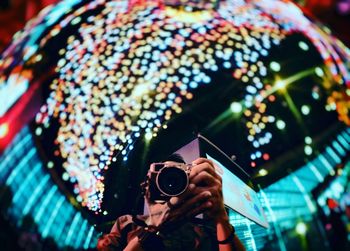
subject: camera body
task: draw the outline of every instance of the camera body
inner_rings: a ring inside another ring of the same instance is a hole
[[[150,201],[168,201],[171,197],[180,195],[186,190],[189,184],[189,176],[191,169],[192,165],[188,164],[178,163],[153,163],[150,167],[148,174],[148,178],[149,196]]]

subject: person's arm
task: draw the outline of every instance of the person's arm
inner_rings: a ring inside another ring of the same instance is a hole
[[[127,242],[127,240],[123,240],[122,233],[122,232],[127,226],[128,225],[132,223],[132,218],[130,215],[126,215],[118,218],[112,228],[110,232],[110,233],[104,235],[99,238],[97,246],[97,250],[100,251],[120,251],[124,250],[131,251],[143,251],[137,237],[134,238],[126,244],[128,245],[122,244]]]
[[[246,250],[245,248],[235,233],[234,227],[230,224],[226,213],[226,216],[225,216],[218,220],[216,224],[217,234],[217,239],[219,242],[219,251],[242,251]],[[233,245],[234,247],[231,246]]]
[[[194,165],[191,171],[190,177],[191,183],[195,184],[197,192],[208,191],[210,195],[206,203],[208,207],[205,213],[205,215],[212,219],[216,225],[218,245],[219,245],[219,251],[242,251],[246,250],[245,248],[237,236],[236,237],[234,227],[229,223],[229,219],[224,206],[222,191],[222,180],[220,176],[216,173],[215,168],[212,161],[204,158],[199,158],[193,162]]]

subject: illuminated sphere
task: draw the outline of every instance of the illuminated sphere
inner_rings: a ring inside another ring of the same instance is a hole
[[[258,0],[247,1],[237,0],[199,2],[193,1],[113,1],[99,0],[89,1],[67,0],[45,9],[21,31],[17,33],[12,43],[3,53],[0,62],[0,90],[3,97],[15,90],[16,95],[1,108],[1,114],[6,115],[12,105],[24,98],[23,94],[32,91],[41,95],[32,126],[37,142],[52,170],[64,178],[64,182],[79,203],[93,212],[102,214],[103,210],[120,212],[130,207],[139,183],[147,169],[147,161],[165,156],[188,141],[196,133],[201,132],[228,153],[238,155],[238,161],[249,173],[254,174],[257,167],[269,168],[269,163],[298,148],[302,149],[297,158],[302,162],[306,156],[303,150],[305,137],[320,137],[331,128],[336,131],[349,125],[349,97],[346,87],[350,82],[348,63],[350,52],[342,43],[332,36],[328,28],[315,23],[294,4],[288,1]],[[230,107],[233,102],[242,104],[241,112],[234,115]],[[302,112],[303,106],[308,108],[307,116]],[[307,147],[318,148],[316,144]],[[283,121],[283,131],[279,125]],[[314,148],[310,154],[318,152]]]

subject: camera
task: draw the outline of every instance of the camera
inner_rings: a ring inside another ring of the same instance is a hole
[[[152,201],[168,201],[171,197],[180,195],[186,190],[189,184],[189,177],[190,171],[192,166],[190,164],[176,163],[152,163],[148,175],[148,182],[150,195],[149,198]]]

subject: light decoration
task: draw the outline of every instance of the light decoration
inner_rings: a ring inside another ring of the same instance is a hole
[[[67,27],[74,28],[77,32],[69,36],[59,51],[59,60],[55,66],[56,76],[51,83],[49,96],[36,117],[38,137],[54,123],[58,123],[58,132],[55,142],[58,148],[56,154],[64,160],[63,167],[75,186],[74,191],[82,205],[102,214],[101,206],[104,191],[103,174],[115,159],[115,155],[120,153],[125,161],[132,150],[137,139],[144,135],[146,140],[151,140],[161,130],[165,130],[167,122],[182,112],[184,103],[194,99],[194,90],[212,83],[212,74],[222,69],[230,71],[233,77],[246,85],[244,99],[240,101],[248,132],[247,139],[257,151],[251,155],[251,166],[255,168],[257,159],[269,160],[269,153],[258,151],[262,146],[269,144],[273,136],[266,125],[276,123],[279,129],[285,128],[285,122],[278,120],[269,112],[269,106],[276,101],[275,93],[278,89],[265,81],[270,66],[276,73],[282,66],[277,62],[267,65],[264,60],[272,47],[277,46],[290,34],[301,33],[310,40],[317,49],[333,79],[340,84],[349,84],[350,78],[348,70],[343,62],[350,56],[350,51],[326,32],[328,31],[311,22],[296,5],[287,1],[257,0],[253,1],[233,0],[214,2],[207,8],[190,1],[189,8],[175,8],[171,1],[116,1],[96,0],[84,2],[76,1],[61,1],[57,6],[46,9],[21,32],[16,35],[17,41],[4,53],[0,63],[0,70],[4,70],[14,62],[11,54],[17,55],[16,46],[20,45],[24,52],[22,64],[31,60],[43,61],[38,52],[55,37],[65,32]],[[306,76],[320,73],[324,69],[316,68],[280,81],[285,87]],[[335,94],[329,102],[336,104],[345,102]],[[348,123],[344,110],[338,110],[342,120]],[[304,42],[299,42],[300,50],[308,50],[308,45]],[[9,85],[9,79],[1,79],[0,85]],[[31,73],[25,81],[32,81]]]
[[[311,155],[313,151],[311,146],[307,145],[304,147],[304,151],[306,155]]]
[[[265,169],[260,169],[259,171],[259,175],[262,176],[266,176],[268,173],[269,172]]]
[[[282,120],[277,120],[276,125],[278,129],[282,130],[286,127],[286,123]]]
[[[296,229],[296,232],[300,235],[305,235],[307,231],[307,227],[305,223],[303,222],[298,222],[295,229]]]
[[[4,124],[0,124],[0,139],[5,138],[9,131],[9,127],[8,123],[2,123]]]
[[[301,111],[303,115],[309,115],[310,113],[310,107],[306,105],[304,105],[301,107]]]
[[[230,107],[232,112],[235,113],[240,113],[242,110],[242,105],[238,102],[233,102]]]

